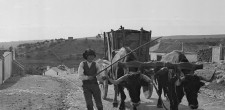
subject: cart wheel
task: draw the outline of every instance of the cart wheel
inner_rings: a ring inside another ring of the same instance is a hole
[[[101,90],[102,98],[105,99],[107,98],[108,88],[108,80],[104,80],[104,81],[100,86]]]
[[[153,86],[154,85],[150,84],[147,86],[142,86],[143,92],[144,95],[146,99],[150,99],[152,95],[153,91]]]

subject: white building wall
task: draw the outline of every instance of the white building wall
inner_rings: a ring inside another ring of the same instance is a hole
[[[50,69],[46,71],[45,74],[46,75],[53,76],[57,76],[57,72],[51,69]]]
[[[150,51],[150,60],[157,60],[157,55],[161,55],[162,56],[166,54],[164,53],[151,53]]]
[[[0,86],[3,82],[2,77],[3,77],[3,73],[2,68],[3,64],[2,66],[3,62],[1,58],[0,61]]]
[[[67,75],[67,71],[62,71],[58,73],[58,76],[62,76]]]
[[[220,47],[213,47],[212,50],[212,62],[218,62],[219,64],[220,60]]]
[[[3,81],[7,80],[11,75],[12,73],[12,53],[10,52],[6,52],[3,54],[4,58],[4,80]]]
[[[70,69],[70,74],[75,74],[75,69],[73,68]]]
[[[69,72],[67,71],[60,71],[56,72],[55,70],[51,69],[47,70],[45,73],[45,75],[54,76],[63,76],[69,74]]]
[[[197,54],[193,54],[187,53],[189,54],[185,54],[185,55],[190,62],[196,62],[197,60]],[[150,53],[150,60],[157,60],[157,55],[159,55],[163,56],[167,53]]]

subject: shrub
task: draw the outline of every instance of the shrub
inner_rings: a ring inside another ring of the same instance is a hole
[[[43,71],[37,67],[31,66],[32,67],[27,67],[25,70],[26,75],[27,74],[34,75],[42,75]]]
[[[34,68],[33,67],[29,67],[25,69],[25,73],[27,74],[34,75],[36,73]]]
[[[31,58],[31,56],[30,55],[26,55],[26,58]]]

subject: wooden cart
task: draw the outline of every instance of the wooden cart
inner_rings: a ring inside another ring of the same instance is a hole
[[[115,50],[119,50],[122,47],[128,46],[129,47],[133,50],[134,49],[145,43],[149,42],[151,39],[151,31],[147,31],[142,28],[139,30],[123,29],[125,28],[121,26],[118,30],[112,30],[109,32],[104,32],[104,56],[106,60],[111,61],[112,61],[113,56],[112,52]],[[145,46],[144,46],[136,51],[135,51],[138,57],[138,60],[142,62],[146,62],[149,61],[150,58],[149,53],[149,49],[150,45],[149,44]],[[101,87],[103,98],[105,98],[107,97],[108,87],[108,81],[104,81]],[[143,87],[143,91],[146,97],[146,98],[150,98],[152,94],[153,86],[149,87]]]

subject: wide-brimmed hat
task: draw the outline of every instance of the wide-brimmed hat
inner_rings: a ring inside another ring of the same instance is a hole
[[[86,49],[84,53],[83,54],[83,58],[86,59],[88,59],[86,58],[90,55],[92,55],[96,57],[95,51],[91,49]]]

